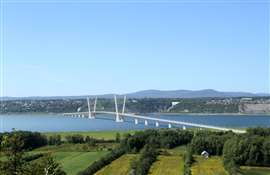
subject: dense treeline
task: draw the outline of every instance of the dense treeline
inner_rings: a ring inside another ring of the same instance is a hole
[[[163,148],[172,148],[180,145],[184,145],[188,143],[192,140],[193,135],[192,132],[178,129],[174,130],[163,129],[159,130],[153,130],[139,131],[137,132],[133,135],[127,135],[125,139],[122,142],[123,147],[129,152],[137,152],[147,144],[152,145],[152,147]]]
[[[224,102],[214,103],[209,103],[210,100],[206,98],[200,98],[198,99],[188,99],[180,100],[181,103],[180,103],[174,107],[171,111],[172,112],[179,112],[198,113],[237,113],[239,112],[239,108],[238,107],[239,103],[240,102],[234,101],[228,103]]]
[[[191,167],[194,160],[193,159],[192,151],[190,146],[188,146],[186,151],[184,155],[184,175],[191,175]]]
[[[12,131],[14,132],[4,133],[0,133],[0,142],[2,142],[2,140],[12,137],[14,135],[16,135],[22,140],[23,144],[23,148],[21,149],[29,150],[40,147],[48,144],[47,139],[43,134],[37,132],[23,131]]]
[[[203,152],[201,151],[206,151],[211,155],[222,155],[223,151],[223,147],[226,141],[236,134],[232,133],[233,132],[217,132],[205,131],[201,131],[196,133],[191,142],[191,148],[193,153],[197,154],[201,154]]]
[[[226,142],[223,150],[224,162],[225,167],[231,174],[235,174],[237,171],[239,166],[245,165],[252,166],[265,166],[269,167],[270,165],[270,136],[265,136],[267,137],[256,135],[245,135],[241,136],[233,137]]]
[[[133,161],[131,167],[133,170],[132,174],[135,175],[147,175],[150,168],[153,162],[155,162],[157,158],[158,154],[158,152],[156,148],[154,147],[151,146],[153,145],[146,144],[142,150],[141,152],[138,160]]]
[[[143,113],[166,112],[173,112],[196,113],[235,113],[239,112],[239,108],[240,98],[189,98],[185,99],[181,98],[146,98],[132,99],[132,98],[127,100],[126,105],[126,111],[134,113]],[[87,111],[88,106],[85,97],[80,99],[67,99],[27,100],[16,100],[4,101],[1,104],[1,109],[0,113],[31,113],[35,112],[42,113],[59,113],[81,111]],[[100,110],[114,111],[115,108],[113,99],[107,99],[103,98],[98,100],[97,109]],[[172,108],[171,109],[172,102],[181,102]],[[119,106],[121,106],[123,102],[122,100],[119,100]]]
[[[14,132],[10,132],[0,133],[0,143],[4,140],[9,138],[14,135],[16,135],[20,138],[23,143],[23,148],[21,149],[29,151],[33,149],[47,145],[59,145],[64,143],[77,144],[86,143],[91,146],[95,146],[98,143],[108,143],[119,142],[120,137],[118,132],[115,140],[111,140],[97,139],[92,137],[86,136],[84,137],[83,135],[79,134],[68,135],[63,138],[59,134],[51,135],[47,137],[38,132],[22,131],[12,131]],[[0,150],[1,152],[1,148],[0,146]]]

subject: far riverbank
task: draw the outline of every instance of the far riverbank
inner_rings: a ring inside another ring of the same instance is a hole
[[[162,112],[158,113],[152,113],[150,114],[157,115],[170,115],[178,117],[175,115],[185,115],[189,116],[187,115],[197,116],[195,115],[200,116],[216,116],[220,115],[225,116],[259,116],[257,115],[262,116],[269,116],[270,118],[270,113],[263,114],[255,113],[250,114],[242,113],[171,113]]]

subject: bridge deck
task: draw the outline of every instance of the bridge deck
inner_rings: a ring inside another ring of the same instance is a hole
[[[129,117],[137,119],[148,120],[152,121],[165,123],[179,125],[189,126],[202,128],[218,130],[223,131],[231,131],[237,133],[244,133],[247,131],[235,129],[222,127],[215,126],[202,124],[199,124],[188,122],[177,121],[173,120],[163,119],[152,117],[138,115],[125,113],[118,113],[120,116],[125,117]],[[89,115],[89,112],[77,112],[75,113],[65,113],[62,115]],[[116,112],[101,111],[97,111],[94,113],[99,114],[107,114],[116,115]]]

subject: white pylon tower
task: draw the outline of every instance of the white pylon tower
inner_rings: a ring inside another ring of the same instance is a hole
[[[89,119],[93,119],[96,118],[92,115],[91,108],[90,101],[89,97],[87,97],[88,109],[88,117]]]
[[[115,106],[116,118],[116,122],[123,122],[123,120],[120,116],[118,112],[117,98],[115,94],[114,96]]]
[[[97,99],[97,97],[95,97],[94,108],[93,112],[95,116],[96,111]]]
[[[125,112],[125,108],[126,100],[126,96],[124,96],[123,106],[122,110],[122,114],[126,113]]]

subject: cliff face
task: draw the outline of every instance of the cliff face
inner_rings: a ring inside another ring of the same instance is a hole
[[[261,113],[262,114],[269,114],[270,112],[270,104],[265,103],[259,104],[248,104],[242,103],[244,104],[239,104],[239,112],[249,114]]]

